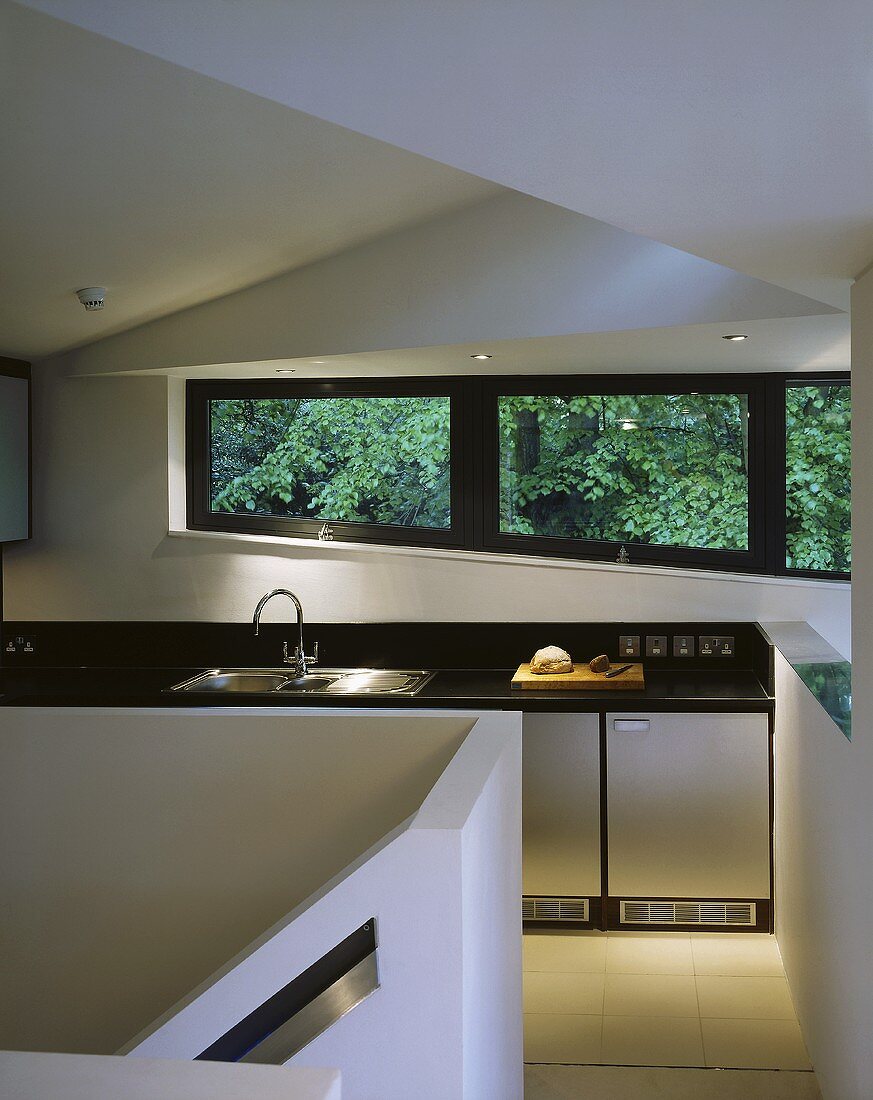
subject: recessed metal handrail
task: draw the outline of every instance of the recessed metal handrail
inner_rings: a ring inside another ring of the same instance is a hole
[[[377,960],[376,922],[374,916],[347,937],[257,1008],[246,1016],[197,1056],[196,1060],[269,1064],[284,1064],[296,1053],[367,997],[379,987]]]

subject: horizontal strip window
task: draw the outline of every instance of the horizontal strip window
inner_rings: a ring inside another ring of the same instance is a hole
[[[469,507],[463,489],[473,476],[469,468],[466,396],[459,384],[409,380],[386,383],[371,381],[348,383],[188,383],[188,527],[305,537],[461,548],[469,543]]]
[[[599,379],[505,380],[487,385],[484,403],[486,428],[493,434],[487,443],[485,485],[493,490],[488,498],[484,538],[490,548],[616,560],[705,564],[712,568],[762,570],[766,562],[761,499],[764,448],[758,431],[764,420],[765,390],[760,379],[703,379],[687,376],[669,379]]]
[[[188,382],[187,420],[188,527],[219,530],[666,565],[847,580],[850,563],[850,402],[848,374],[834,372],[825,376],[755,375],[589,376],[258,382]]]

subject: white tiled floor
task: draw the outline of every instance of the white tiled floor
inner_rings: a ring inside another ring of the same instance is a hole
[[[774,938],[757,934],[611,933],[558,931],[526,934],[524,938],[525,1062],[589,1065],[700,1067],[740,1069],[811,1070]]]

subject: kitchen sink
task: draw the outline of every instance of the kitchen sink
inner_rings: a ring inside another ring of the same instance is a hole
[[[291,669],[209,669],[171,687],[167,691],[182,692],[226,694],[235,693],[254,695],[308,695],[315,694],[348,696],[363,695],[399,695],[414,696],[434,677],[434,672],[423,670],[407,670],[352,668],[325,668],[296,678]]]
[[[237,670],[229,671],[217,669],[206,672],[180,685],[176,685],[170,690],[194,690],[208,692],[234,692],[257,693],[273,691],[282,686],[288,679],[287,674],[262,670]]]

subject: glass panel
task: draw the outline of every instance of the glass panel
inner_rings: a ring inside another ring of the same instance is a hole
[[[786,564],[788,568],[834,572],[849,572],[851,567],[851,388],[846,384],[807,386],[789,386],[786,392]]]
[[[210,401],[211,448],[210,497],[212,511],[331,521],[448,529],[451,525],[450,486],[450,397],[332,397],[328,398],[233,399]]]
[[[654,545],[742,551],[749,549],[748,399],[745,394],[542,396],[503,396],[499,398],[500,530],[509,533]]]

